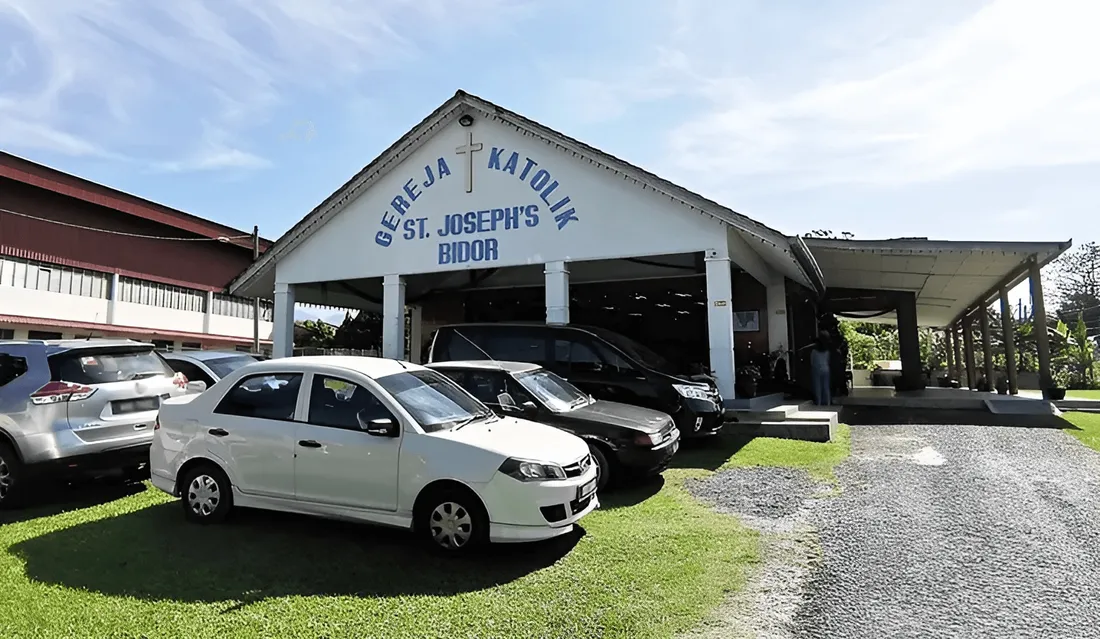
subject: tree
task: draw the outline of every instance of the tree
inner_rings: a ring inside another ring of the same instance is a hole
[[[1050,332],[1052,340],[1052,375],[1061,387],[1092,388],[1096,383],[1094,368],[1096,357],[1095,346],[1087,331],[1085,323],[1080,314],[1072,329],[1061,319]]]
[[[1053,291],[1057,297],[1056,317],[1068,324],[1080,316],[1089,335],[1094,337],[1100,335],[1100,246],[1095,242],[1090,242],[1081,245],[1059,257],[1052,265],[1052,275]]]
[[[839,236],[831,230],[817,229],[816,230],[812,230],[804,235],[804,237],[808,237],[830,239],[850,239],[854,238],[854,234],[850,232],[844,231],[840,232]]]
[[[361,311],[354,318],[349,312],[340,327],[336,329],[334,342],[336,347],[350,349],[361,349],[366,350],[371,349],[380,350],[382,339],[382,315],[374,312]]]
[[[295,332],[294,339],[296,347],[310,347],[327,348],[332,346],[336,333],[335,327],[322,321],[316,320],[295,321]]]

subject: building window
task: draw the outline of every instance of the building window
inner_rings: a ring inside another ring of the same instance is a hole
[[[152,340],[153,345],[156,350],[166,352],[171,352],[174,346],[174,342],[167,340]]]
[[[250,353],[251,351],[251,347],[249,346],[238,345],[234,348],[238,352]]]
[[[221,294],[213,294],[212,314],[248,319],[253,319],[253,301],[250,299]],[[260,300],[260,320],[265,321],[272,321],[273,315],[273,304],[266,300]]]
[[[186,351],[202,350],[202,344],[197,342],[182,342],[181,345],[181,350]]]
[[[42,331],[32,330],[28,332],[28,340],[58,340],[62,338],[62,334],[60,332]]]
[[[204,312],[205,293],[201,291],[128,277],[120,277],[118,301],[166,308],[191,312]]]
[[[104,299],[108,297],[110,275],[100,272],[2,256],[0,260],[0,284],[21,288]]]
[[[14,329],[9,329],[3,328],[5,329],[0,329],[0,340],[14,340]]]

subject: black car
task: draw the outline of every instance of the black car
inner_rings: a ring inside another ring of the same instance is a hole
[[[626,337],[604,329],[572,325],[508,324],[449,324],[437,330],[430,349],[429,362],[488,359],[534,363],[549,369],[596,398],[653,409],[671,415],[685,439],[716,434],[726,421],[721,397],[714,382],[708,378],[693,379],[679,373],[671,363],[648,348]]]
[[[531,363],[482,360],[435,363],[427,366],[449,377],[499,414],[521,417],[565,430],[585,440],[598,467],[598,488],[603,488],[627,477],[646,477],[664,471],[678,449],[680,434],[671,417],[664,413],[640,407],[595,399],[552,372]]]

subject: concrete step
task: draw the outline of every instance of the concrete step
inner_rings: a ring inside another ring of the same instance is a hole
[[[767,408],[747,408],[743,409],[739,408],[727,409],[741,421],[784,421],[799,410],[799,404],[787,403]]]
[[[775,422],[741,423],[729,425],[729,432],[735,432],[755,436],[818,442],[826,442],[831,441],[835,433],[837,423],[835,418],[831,421],[817,420],[813,421],[793,420],[787,420]]]

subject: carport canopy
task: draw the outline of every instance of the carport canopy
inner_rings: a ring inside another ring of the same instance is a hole
[[[1055,259],[1071,246],[1071,242],[982,242],[930,240],[926,238],[911,238],[880,240],[854,240],[807,238],[806,242],[820,269],[828,289],[913,292],[916,297],[918,325],[926,327],[947,327],[975,308],[998,299],[1001,289],[1010,290],[1027,279],[1032,258],[1041,267]],[[868,317],[868,321],[895,323],[895,313],[889,313]]]

